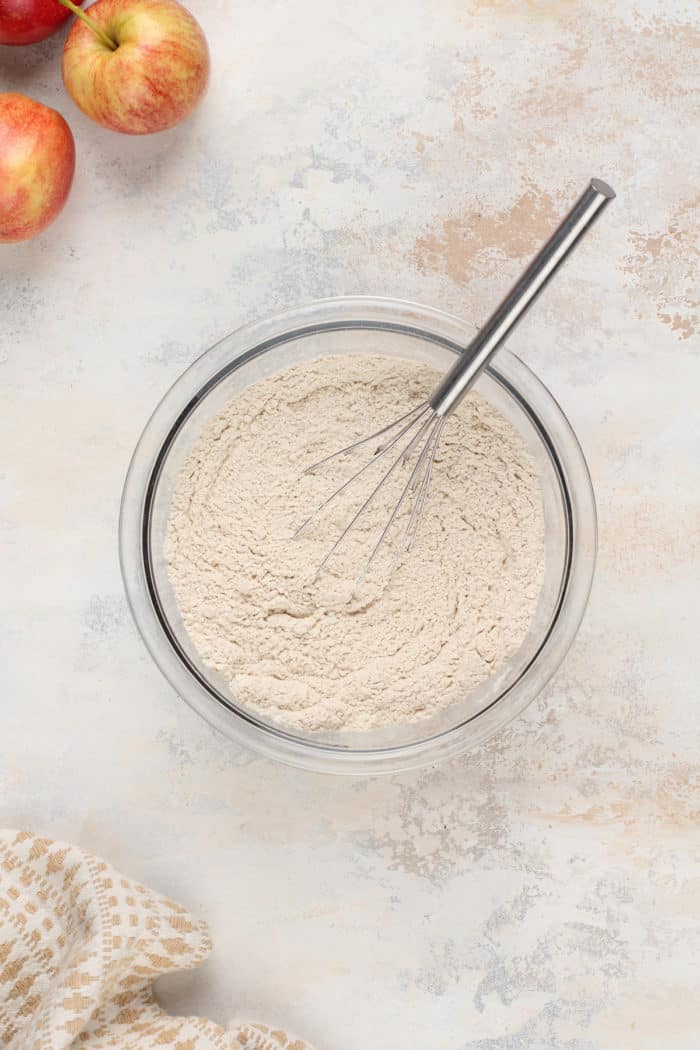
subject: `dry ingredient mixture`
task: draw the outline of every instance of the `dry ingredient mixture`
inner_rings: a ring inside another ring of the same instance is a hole
[[[497,670],[522,644],[537,604],[544,571],[544,528],[541,492],[534,462],[514,427],[481,396],[470,394],[445,427],[433,474],[431,493],[416,545],[386,582],[393,551],[390,541],[384,561],[353,594],[354,583],[400,491],[393,486],[350,535],[316,583],[312,580],[316,567],[379,475],[369,469],[366,483],[319,517],[296,539],[292,536],[311,511],[368,458],[344,457],[315,474],[303,475],[304,468],[403,413],[430,394],[438,377],[431,367],[385,357],[345,355],[296,366],[252,385],[204,428],[176,482],[164,549],[170,581],[186,630],[205,664],[221,675],[238,701],[268,719],[304,731],[375,728],[426,719],[464,696]],[[401,520],[392,542],[402,538]]]

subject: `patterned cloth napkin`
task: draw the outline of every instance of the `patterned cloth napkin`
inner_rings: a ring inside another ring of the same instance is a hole
[[[206,925],[190,916],[184,908],[123,877],[103,861],[78,848],[24,832],[0,831],[0,1046],[6,1050],[242,1050],[312,1050],[307,1044],[266,1026],[245,1023],[228,1032],[207,1019],[169,1016],[155,1002],[150,984],[158,975],[199,966],[212,947]]]

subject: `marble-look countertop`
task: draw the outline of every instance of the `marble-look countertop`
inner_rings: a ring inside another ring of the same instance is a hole
[[[700,857],[698,849],[698,644],[700,557],[698,222],[699,10],[694,2],[555,0],[297,0],[190,0],[212,43],[213,77],[207,101],[192,121],[164,135],[133,140],[106,132],[78,114],[61,88],[58,39],[27,49],[1,49],[0,87],[28,92],[63,111],[75,133],[79,160],[73,193],[61,219],[35,242],[3,248],[0,293],[2,569],[0,820],[82,844],[193,909],[210,922],[216,949],[202,971],[162,983],[160,996],[172,1011],[201,1011],[222,1022],[238,1014],[288,1025],[324,1050],[621,1050],[695,1050],[700,1029]],[[156,400],[203,348],[245,321],[316,297],[355,292],[399,296],[446,308],[479,322],[590,175],[608,178],[619,198],[557,283],[523,324],[511,345],[548,384],[573,423],[588,457],[599,503],[600,555],[594,593],[579,637],[557,678],[523,716],[486,746],[450,765],[386,779],[358,780],[314,776],[259,760],[222,739],[178,700],[146,654],[127,613],[118,567],[116,530],[121,485],[134,444]]]

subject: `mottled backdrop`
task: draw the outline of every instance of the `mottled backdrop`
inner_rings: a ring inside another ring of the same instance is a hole
[[[217,950],[202,972],[164,985],[161,997],[173,1010],[202,1010],[223,1021],[239,1012],[285,1023],[327,1050],[426,1048],[433,1050],[695,1050],[700,1026],[700,854],[698,839],[698,640],[700,559],[698,202],[699,10],[694,0],[549,0],[297,0],[190,0],[212,43],[213,81],[206,104],[189,124],[160,136],[135,141],[101,130],[78,114],[60,87],[58,41],[0,53],[0,83],[59,107],[74,128],[79,156],[74,192],[60,221],[36,242],[1,250],[2,636],[1,820],[77,841],[199,912],[211,922]],[[580,637],[555,682],[529,711],[491,744],[448,767],[371,782],[318,778],[253,759],[211,732],[177,699],[149,660],[129,620],[119,576],[115,535],[120,489],[133,445],[156,399],[207,344],[248,319],[312,298],[347,292],[390,294],[441,306],[478,322],[592,173],[613,182],[620,198],[512,344],[559,398],[587,451],[599,501],[601,550],[595,591]]]

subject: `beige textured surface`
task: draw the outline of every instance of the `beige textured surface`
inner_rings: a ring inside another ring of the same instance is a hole
[[[426,1046],[443,1050],[696,1050],[699,1023],[698,646],[700,551],[700,354],[697,331],[698,29],[696,0],[503,0],[300,0],[296,3],[189,0],[211,40],[214,73],[208,101],[193,122],[163,136],[132,141],[102,131],[77,115],[61,90],[54,42],[3,54],[0,84],[29,92],[67,114],[77,138],[78,164],[74,192],[61,220],[38,241],[3,251],[0,296],[2,508],[0,815],[5,826],[29,826],[87,847],[207,919],[218,947],[201,971],[161,988],[169,1008],[225,1020],[233,1015],[271,1017],[329,1050]],[[511,344],[547,383],[570,417],[589,459],[599,504],[600,556],[592,600],[579,637],[561,672],[527,713],[488,746],[447,768],[367,783],[313,777],[252,760],[215,736],[172,695],[135,636],[124,601],[115,549],[119,491],[132,448],[157,398],[201,349],[243,321],[313,297],[356,291],[409,297],[480,321],[542,235],[591,173],[610,180],[619,198]]]
[[[300,525],[358,470],[370,462],[376,443],[307,474],[307,468],[426,402],[441,377],[433,368],[371,355],[370,340],[362,357],[331,357],[284,371],[255,384],[217,414],[201,432],[175,484],[165,545],[168,573],[186,630],[205,664],[223,677],[237,700],[272,720],[308,731],[379,728],[424,720],[467,697],[518,652],[531,626],[544,580],[544,512],[538,469],[517,430],[481,396],[473,395],[458,407],[441,437],[431,472],[431,491],[413,552],[398,559],[415,504],[407,497],[363,581],[357,583],[418,464],[428,433],[421,437],[404,468],[394,469],[316,580],[314,573],[410,439],[409,435],[294,536]]]

